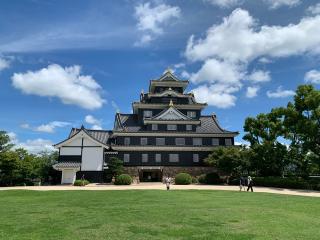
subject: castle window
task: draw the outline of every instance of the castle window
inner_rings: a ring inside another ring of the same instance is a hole
[[[140,141],[140,145],[147,145],[148,143],[148,139],[146,138],[141,138]]]
[[[123,157],[124,162],[127,163],[130,161],[130,154],[124,154]]]
[[[199,162],[199,154],[193,154],[193,162]]]
[[[150,110],[145,110],[143,114],[144,114],[144,117],[148,118],[152,117],[152,111]]]
[[[152,129],[153,131],[157,131],[158,129],[158,125],[156,124],[152,124]]]
[[[219,138],[212,138],[212,145],[214,146],[218,146],[219,144]]]
[[[177,130],[177,125],[172,124],[168,124],[167,126],[167,130],[173,131]]]
[[[232,140],[228,138],[226,138],[225,141],[225,145],[227,146],[231,146],[232,144]]]
[[[165,145],[165,138],[156,138],[156,145],[159,146]]]
[[[192,125],[186,125],[186,130],[188,131],[192,131]]]
[[[196,146],[201,146],[202,144],[202,138],[193,138],[193,145]]]
[[[161,154],[155,154],[155,162],[159,163],[160,161],[161,163]]]
[[[196,118],[196,112],[194,111],[188,111],[187,114],[188,117],[192,118]]]
[[[125,137],[124,140],[124,145],[126,145],[126,146],[130,145],[130,137]]]
[[[176,145],[185,145],[185,138],[176,138],[175,141]]]
[[[179,154],[169,154],[169,162],[179,162]]]
[[[143,163],[148,162],[148,154],[142,154],[142,162],[145,162]]]

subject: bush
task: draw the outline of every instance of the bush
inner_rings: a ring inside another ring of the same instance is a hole
[[[114,183],[116,185],[130,185],[132,183],[132,179],[131,176],[130,176],[127,174],[122,174],[118,176],[117,176]]]
[[[175,184],[180,185],[188,185],[192,183],[192,176],[191,178],[190,174],[186,173],[180,173],[176,175],[175,178]]]
[[[74,184],[72,185],[77,186],[84,186],[89,184],[90,182],[88,180],[84,180],[78,179],[80,180],[75,180]]]
[[[198,182],[198,178],[197,177],[193,177],[192,175],[192,182],[193,184],[197,184]]]
[[[214,172],[206,174],[204,174],[200,175],[198,178],[199,183],[206,184],[220,184],[222,183],[222,179],[221,181],[219,174],[218,176],[218,173]]]
[[[312,189],[312,184],[309,183],[305,180],[298,178],[290,178],[272,177],[257,177],[253,179],[254,185],[258,186],[273,187],[283,188],[300,189]]]

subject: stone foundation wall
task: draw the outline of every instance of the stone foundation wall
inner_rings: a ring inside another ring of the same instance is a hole
[[[183,172],[195,177],[204,174],[212,172],[217,172],[216,168],[212,167],[200,167],[196,166],[188,167],[184,167],[166,166],[162,166],[164,167],[160,167],[162,172],[162,176],[163,178],[168,176],[169,177],[174,178],[176,174]],[[135,183],[139,183],[139,170],[141,167],[124,167],[125,173],[129,174],[133,179],[134,184]],[[140,171],[144,171],[142,170],[140,170]]]

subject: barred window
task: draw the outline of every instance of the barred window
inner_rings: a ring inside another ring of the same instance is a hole
[[[152,117],[152,111],[150,110],[145,110],[143,113],[145,118],[146,116],[147,118]]]
[[[140,145],[147,145],[148,143],[148,139],[146,138],[141,138],[140,141]]]
[[[193,138],[193,145],[196,146],[201,146],[202,144],[202,138]]]
[[[232,140],[230,138],[226,138],[225,141],[225,145],[228,146],[232,145]]]
[[[179,162],[179,154],[169,154],[169,162]]]
[[[161,154],[156,154],[155,157],[155,162],[157,162],[157,163],[161,162]]]
[[[156,145],[160,146],[165,145],[165,138],[156,138]]]
[[[130,161],[130,154],[124,154],[123,157],[124,162],[126,163]]]
[[[199,154],[193,154],[193,162],[199,162]]]
[[[185,145],[185,138],[176,138],[175,141],[176,145]]]
[[[220,145],[219,142],[219,138],[212,138],[212,144],[213,146],[217,146]]]
[[[142,162],[145,162],[143,163],[148,162],[148,154],[142,154]]]
[[[167,130],[177,130],[177,125],[170,124],[168,125],[167,126]]]
[[[154,131],[158,130],[158,125],[156,124],[152,124],[152,130]]]
[[[130,145],[130,137],[125,137],[124,140],[124,145]]]
[[[192,129],[192,125],[186,125],[186,129],[187,131],[191,131]]]
[[[196,112],[194,111],[188,111],[187,114],[188,117],[192,118],[196,118]]]

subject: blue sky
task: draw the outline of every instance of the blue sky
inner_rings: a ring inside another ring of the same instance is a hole
[[[292,98],[293,92],[299,84],[310,83],[319,89],[320,83],[320,5],[319,1],[285,0],[230,0],[132,1],[128,0],[106,1],[49,1],[31,0],[20,1],[2,0],[0,4],[0,128],[8,132],[16,144],[34,152],[44,149],[52,149],[51,144],[61,141],[68,135],[71,127],[78,127],[82,124],[89,128],[112,129],[115,111],[130,113],[132,101],[138,100],[140,91],[148,89],[149,80],[159,77],[168,66],[182,79],[189,79],[191,83],[187,91],[193,91],[198,101],[210,104],[202,114],[216,113],[223,128],[242,132],[235,141],[241,142],[243,131],[243,124],[246,117],[269,111],[274,107],[286,105]]]

